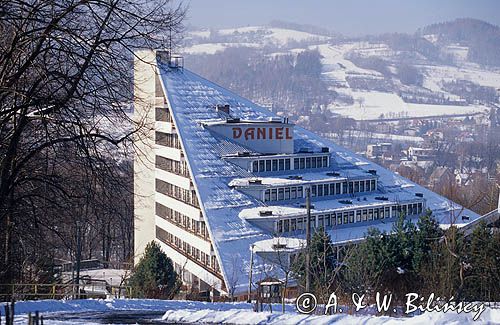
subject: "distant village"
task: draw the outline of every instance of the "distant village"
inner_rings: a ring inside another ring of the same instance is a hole
[[[416,118],[382,119],[378,121],[356,121],[349,119],[336,123],[342,129],[335,132],[326,132],[324,135],[350,148],[383,166],[435,191],[460,202],[477,211],[489,209],[488,195],[484,196],[490,188],[492,192],[500,180],[500,152],[496,149],[496,144],[500,138],[500,108],[492,108],[490,113],[453,117]],[[471,202],[463,202],[466,192],[478,194],[467,200]]]

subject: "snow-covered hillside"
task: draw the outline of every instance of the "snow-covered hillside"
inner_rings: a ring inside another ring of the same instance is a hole
[[[232,47],[243,47],[262,50],[263,57],[272,59],[278,56],[288,54],[294,56],[306,50],[318,50],[322,57],[321,62],[323,66],[322,76],[329,89],[343,95],[326,106],[330,111],[359,120],[385,118],[474,114],[487,112],[494,101],[488,101],[471,97],[457,90],[450,90],[450,83],[465,81],[477,86],[492,89],[500,89],[500,68],[485,67],[468,60],[469,47],[459,43],[444,43],[438,35],[423,35],[420,39],[433,49],[427,52],[418,48],[414,49],[403,41],[383,37],[349,40],[290,29],[261,26],[253,26],[216,30],[200,30],[190,32],[187,41],[187,46],[182,50],[185,55],[214,55]],[[403,69],[410,65],[411,71],[419,81],[414,84],[404,80]]]

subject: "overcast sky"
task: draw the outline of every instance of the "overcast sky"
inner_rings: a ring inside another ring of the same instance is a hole
[[[464,17],[481,19],[500,26],[500,1],[494,0],[415,0],[411,1],[395,0],[353,0],[349,1],[317,0],[201,0],[184,0],[189,6],[187,25],[202,27],[230,27],[256,25],[262,25],[274,20],[281,20],[318,26],[351,36],[389,32],[413,32],[420,27],[433,23],[446,21]]]

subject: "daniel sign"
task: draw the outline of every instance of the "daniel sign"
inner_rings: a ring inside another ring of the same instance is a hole
[[[228,123],[219,123],[207,125],[209,129],[229,139],[245,146],[255,151],[263,153],[293,153],[293,124],[272,122],[255,122]]]

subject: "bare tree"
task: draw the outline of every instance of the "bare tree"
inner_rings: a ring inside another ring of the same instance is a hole
[[[147,2],[130,0],[28,1],[1,1],[0,8],[0,129],[0,236],[2,242],[0,272],[0,282],[7,283],[21,279],[25,270],[19,267],[24,260],[32,259],[29,264],[34,264],[40,256],[45,256],[53,238],[58,238],[70,248],[75,245],[69,235],[77,233],[76,220],[84,233],[77,236],[78,241],[98,227],[95,221],[106,219],[111,215],[118,217],[123,213],[109,209],[106,213],[98,208],[112,203],[102,199],[113,189],[110,185],[124,169],[116,168],[131,150],[130,136],[140,130],[141,123],[134,123],[127,114],[133,91],[132,80],[132,66],[133,50],[141,48],[163,48],[170,44],[169,35],[176,35],[181,31],[185,10],[183,6],[173,6],[169,0]],[[109,244],[102,248],[105,258],[109,257]],[[104,229],[112,229],[105,221]],[[117,198],[109,195],[109,201]]]

